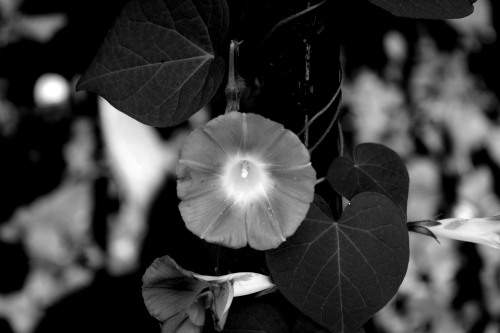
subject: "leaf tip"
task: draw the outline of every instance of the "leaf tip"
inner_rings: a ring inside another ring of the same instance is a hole
[[[85,86],[87,81],[86,79],[86,75],[85,74],[81,76],[80,77],[76,83],[75,88],[75,92],[77,92],[87,90]]]

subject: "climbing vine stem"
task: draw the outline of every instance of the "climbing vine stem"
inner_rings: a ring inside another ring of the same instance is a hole
[[[337,120],[340,113],[340,107],[342,98],[342,94],[340,90],[337,101],[336,109],[332,119],[327,128],[323,133],[322,135],[314,145],[314,146],[309,149],[309,152],[312,153],[321,143],[326,137]]]
[[[339,156],[343,156],[344,154],[344,138],[343,133],[342,126],[340,121],[337,122],[338,127],[339,139]]]
[[[310,12],[319,7],[325,3],[326,3],[326,0],[324,0],[307,8],[290,16],[289,16],[284,19],[280,21],[275,25],[272,28],[265,36],[263,39],[262,44],[265,44],[276,31],[277,30],[291,21]]]
[[[343,80],[343,74],[341,70],[339,70],[339,82],[336,90],[334,94],[325,106],[313,116],[310,120],[306,120],[306,124],[305,124],[303,129],[297,134],[299,136],[306,132],[307,130],[317,119],[319,117],[328,110],[335,101],[339,96],[340,93],[341,95],[341,88]]]

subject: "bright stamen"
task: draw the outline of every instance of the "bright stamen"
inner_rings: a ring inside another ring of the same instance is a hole
[[[223,179],[223,187],[226,191],[227,197],[241,204],[246,204],[264,196],[264,192],[268,187],[270,183],[269,177],[263,168],[263,165],[257,160],[248,156],[241,156],[239,155],[227,163],[222,179]]]
[[[248,172],[249,166],[249,162],[245,160],[245,161],[242,162],[241,177],[245,179],[246,178],[247,178],[249,171]]]

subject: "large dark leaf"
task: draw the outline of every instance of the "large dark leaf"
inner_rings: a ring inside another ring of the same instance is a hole
[[[230,310],[228,318],[223,332],[232,333],[285,333],[289,332],[288,326],[278,308],[270,303],[261,300],[257,300],[251,303],[245,302],[235,302]]]
[[[316,203],[312,204],[308,215],[295,234],[277,249],[267,252],[267,262],[273,278],[279,289],[288,300],[316,322],[332,332],[358,332],[363,324],[385,305],[397,291],[405,275],[409,258],[409,246],[405,218],[398,207],[384,195],[365,191],[354,198],[344,211],[340,220],[336,222],[332,221],[319,207]]]
[[[356,147],[353,154],[353,159],[342,156],[338,157],[332,162],[327,175],[328,180],[334,189],[349,200],[361,192],[375,192],[383,194],[389,197],[398,205],[406,217],[406,213],[409,184],[409,177],[407,169],[404,163],[397,153],[384,145],[372,143],[363,143]]]
[[[368,0],[372,3],[388,11],[397,16],[413,18],[432,19],[447,19],[462,18],[472,14],[474,8],[472,4],[477,0]]]
[[[328,331],[324,328],[305,316],[299,316],[294,322],[292,327],[291,329],[291,333],[328,333]]]
[[[124,8],[106,37],[95,58],[77,85],[77,91],[82,89],[94,92],[102,96],[116,108],[143,123],[153,126],[171,126],[181,123],[209,102],[219,87],[224,73],[224,61],[216,54],[216,50],[225,37],[228,27],[228,13],[226,0],[132,0]]]

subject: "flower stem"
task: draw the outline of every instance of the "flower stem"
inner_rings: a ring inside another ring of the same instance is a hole
[[[316,185],[321,183],[327,179],[326,177],[322,177],[318,179],[317,178],[315,185],[316,183]]]
[[[309,145],[309,135],[308,128],[305,129],[304,140],[304,144],[307,149]],[[309,118],[307,114],[305,114],[305,123],[307,124],[309,122],[308,119]],[[301,134],[300,132],[299,136]]]

